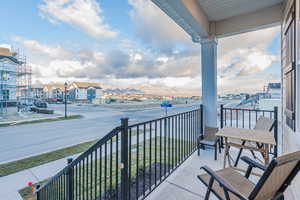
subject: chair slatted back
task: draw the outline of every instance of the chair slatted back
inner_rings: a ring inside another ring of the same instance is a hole
[[[296,151],[298,152],[291,153],[277,158],[272,160],[272,161],[266,170],[250,195],[248,199],[255,200],[267,200],[275,198],[279,193],[283,193],[292,180],[300,170],[300,151]]]
[[[218,128],[216,128],[206,127],[204,133],[204,139],[209,140],[217,139],[216,138],[216,133],[218,132]]]
[[[271,119],[263,116],[260,116],[256,123],[255,127],[253,128],[257,130],[262,130],[271,131],[273,127],[274,123],[274,120]]]

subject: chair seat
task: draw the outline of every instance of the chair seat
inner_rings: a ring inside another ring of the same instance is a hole
[[[254,188],[255,186],[252,182],[233,169],[231,168],[226,168],[215,172],[219,175],[219,176],[223,178],[224,180],[241,194],[246,197],[248,197]],[[220,196],[221,198],[226,199],[223,188],[219,185],[217,181],[214,181],[213,187],[212,188],[212,192]],[[208,186],[211,176],[208,174],[202,174],[204,175],[199,175],[198,178],[207,186]],[[231,193],[229,193],[230,199],[231,200],[238,200],[240,199]]]
[[[214,146],[215,144],[216,146],[217,139],[203,139],[202,140],[201,139],[199,143],[201,144]]]

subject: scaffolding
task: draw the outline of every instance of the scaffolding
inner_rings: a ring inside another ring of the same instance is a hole
[[[20,62],[21,63],[17,65],[17,74],[16,85],[17,91],[16,91],[18,103],[18,108],[22,110],[23,111],[28,111],[28,109],[32,103],[31,87],[32,79],[32,71],[31,67],[28,63],[27,58],[26,56],[20,53],[19,49],[16,50],[14,50],[16,57]]]
[[[31,94],[31,79],[32,73],[31,66],[28,64],[26,56],[20,53],[19,49],[11,48],[8,54],[7,52],[0,54],[0,111],[0,115],[3,115],[7,113],[8,107],[16,107],[18,111],[27,111],[32,101]]]

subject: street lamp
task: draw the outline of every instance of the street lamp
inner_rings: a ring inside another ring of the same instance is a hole
[[[67,118],[67,87],[68,85],[66,81],[64,84],[64,86],[65,90],[64,95],[65,111],[65,118]]]

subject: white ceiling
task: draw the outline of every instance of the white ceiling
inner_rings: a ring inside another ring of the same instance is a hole
[[[250,13],[261,9],[270,7],[279,3],[283,2],[285,0],[198,0],[198,2],[200,6],[203,10],[210,21],[217,21],[239,15],[244,14]]]

